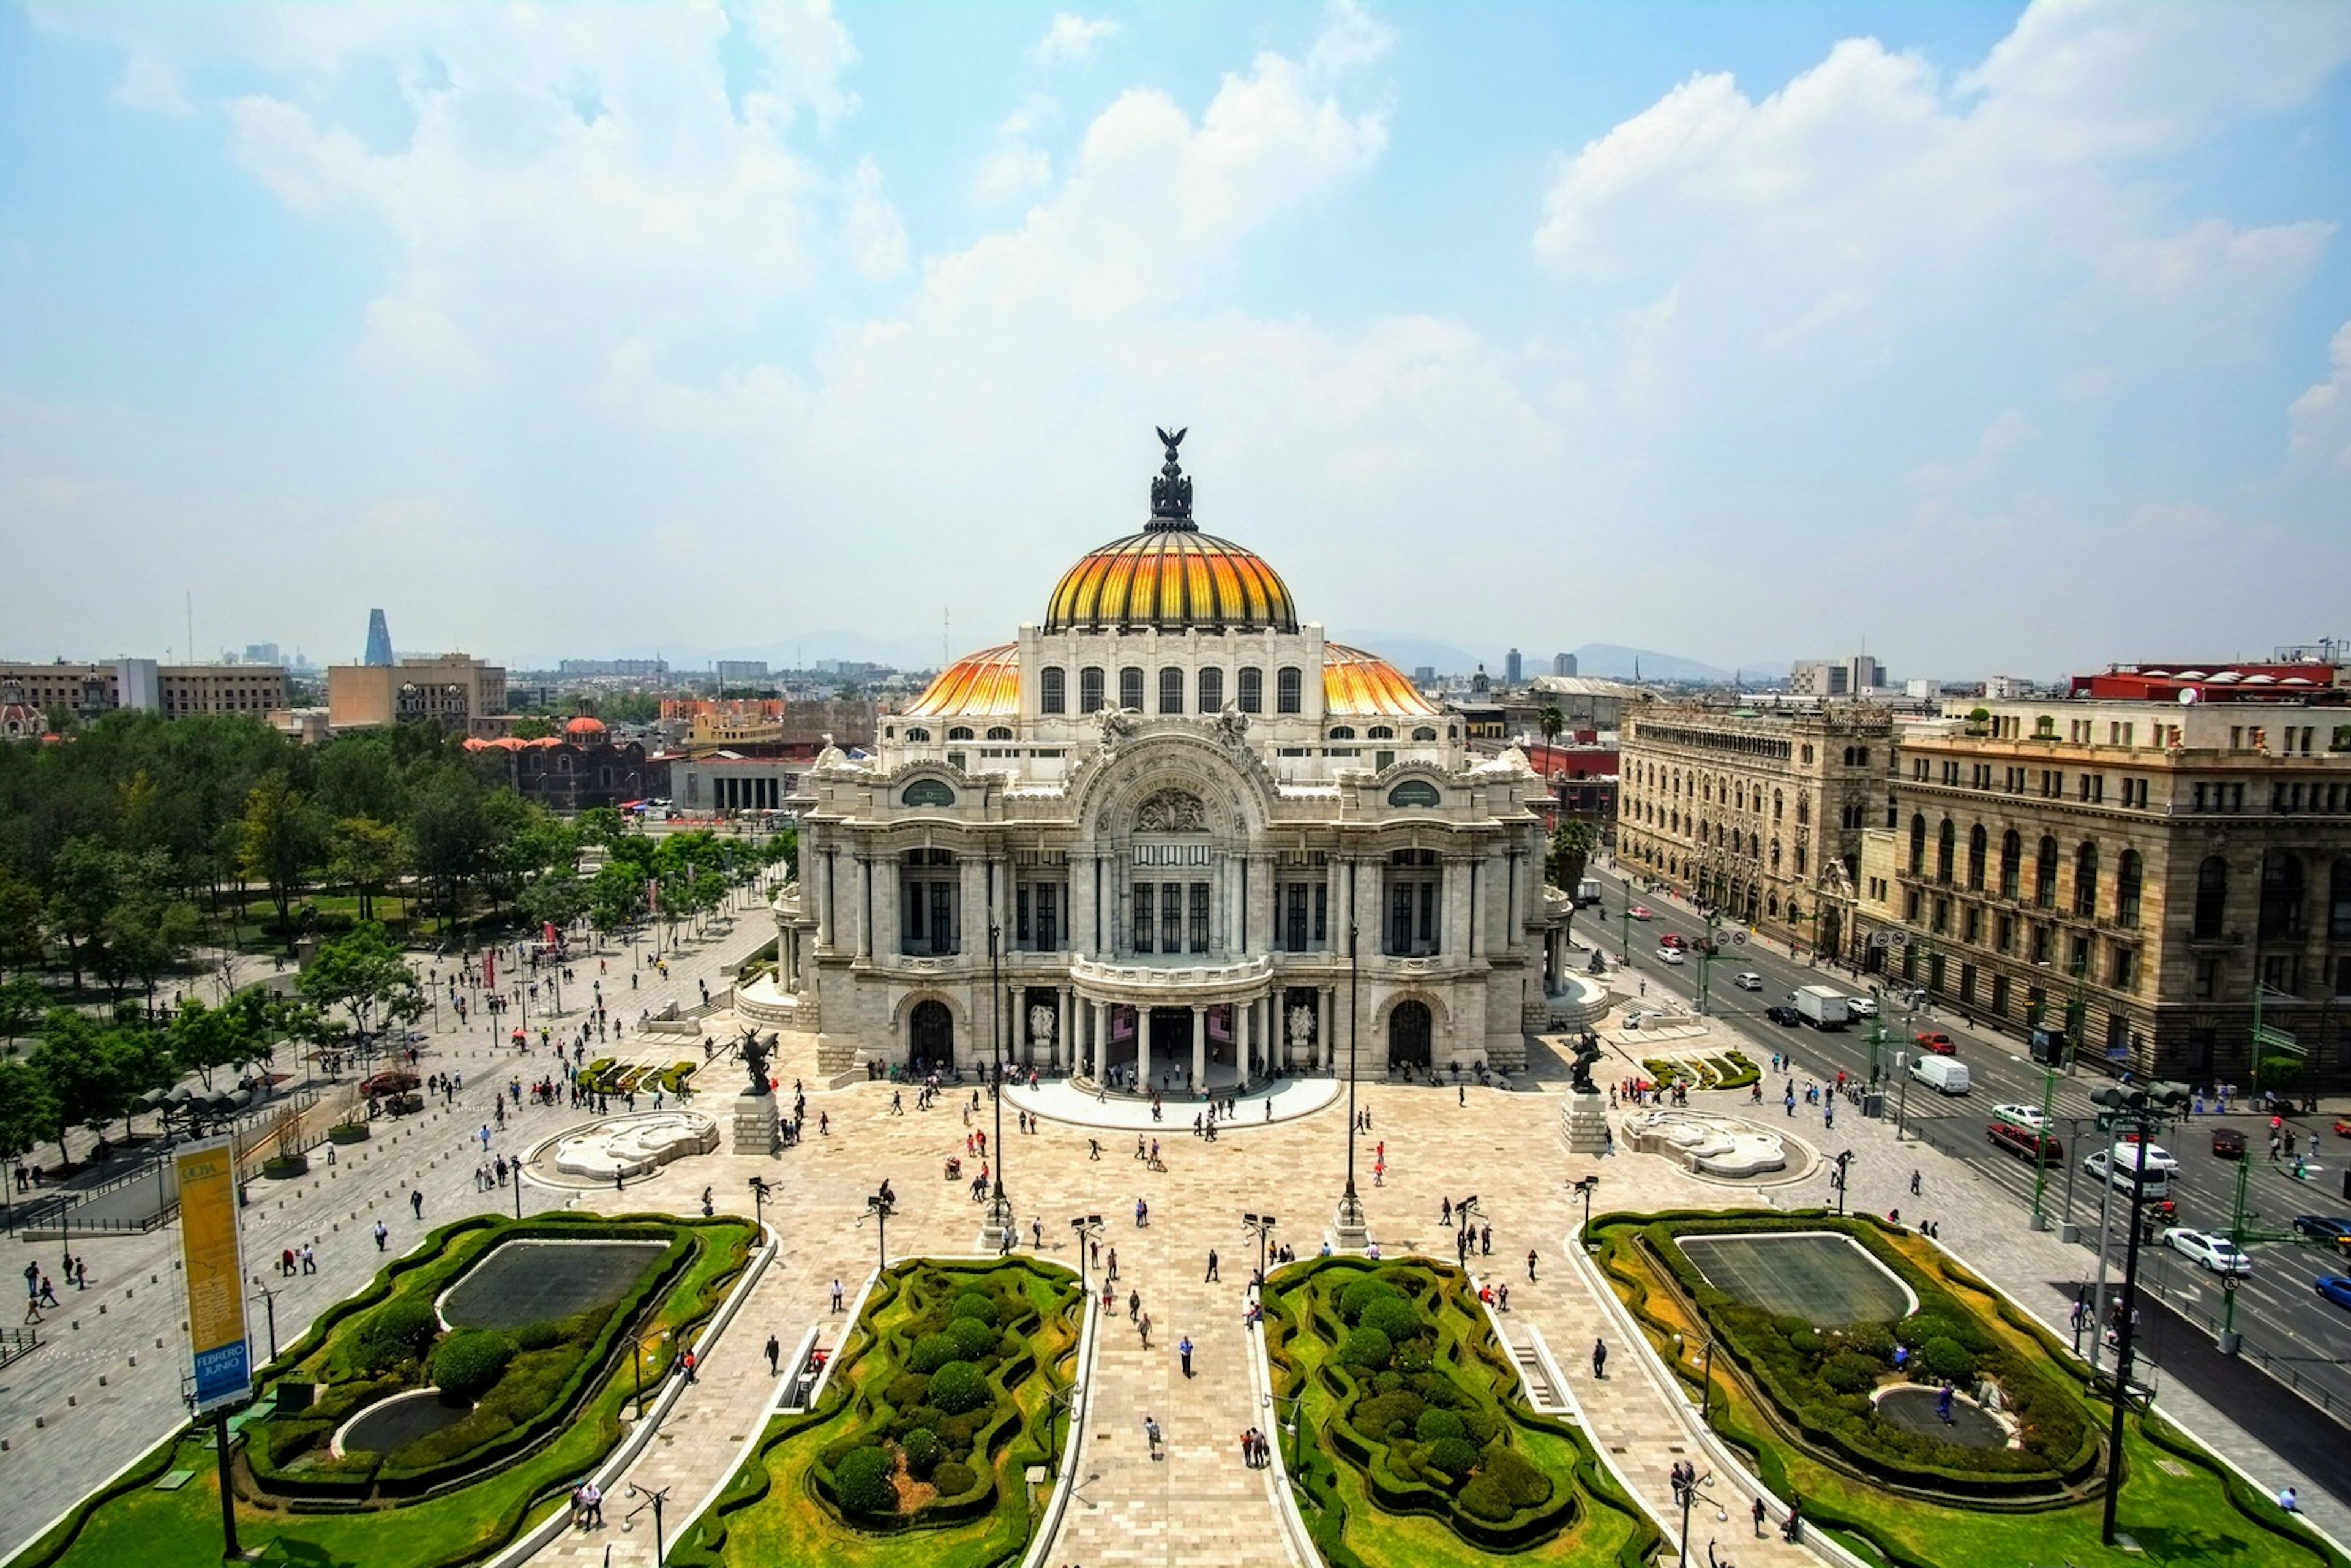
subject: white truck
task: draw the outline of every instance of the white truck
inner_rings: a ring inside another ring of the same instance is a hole
[[[1850,999],[1842,992],[1823,984],[1801,988],[1789,993],[1788,1001],[1803,1019],[1816,1029],[1823,1030],[1842,1030],[1851,1019]]]
[[[1591,907],[1600,904],[1602,898],[1602,885],[1597,878],[1587,877],[1581,880],[1578,890],[1573,902],[1577,907]]]

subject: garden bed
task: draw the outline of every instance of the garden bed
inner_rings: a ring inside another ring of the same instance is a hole
[[[1303,1419],[1288,1443],[1303,1515],[1322,1557],[1335,1568],[1401,1568],[1485,1563],[1494,1554],[1541,1547],[1545,1562],[1635,1564],[1646,1561],[1658,1536],[1609,1480],[1577,1429],[1529,1409],[1464,1274],[1421,1260],[1380,1263],[1333,1257],[1277,1273],[1266,1295],[1267,1347],[1279,1396],[1302,1399]]]
[[[371,1568],[436,1568],[479,1560],[554,1505],[615,1446],[634,1385],[631,1354],[641,1339],[647,1386],[667,1375],[683,1336],[711,1315],[748,1256],[752,1228],[743,1221],[543,1216],[517,1223],[479,1216],[437,1231],[435,1247],[394,1262],[364,1291],[335,1306],[256,1381],[310,1385],[315,1399],[281,1416],[270,1408],[246,1422],[234,1470],[240,1534],[268,1561],[365,1563]],[[9,1568],[196,1567],[218,1563],[220,1501],[205,1427],[165,1442],[20,1556]],[[664,1249],[615,1302],[562,1323],[530,1325],[509,1335],[475,1328],[443,1332],[431,1302],[500,1242],[515,1237],[660,1240]],[[432,1385],[475,1403],[465,1416],[386,1453],[332,1454],[329,1438],[346,1420],[386,1398]],[[169,1469],[191,1469],[197,1479],[176,1491],[156,1492],[150,1483]]]
[[[2029,1317],[1924,1239],[1870,1221],[1827,1215],[1681,1214],[1614,1217],[1593,1228],[1601,1266],[1662,1357],[1695,1392],[1705,1342],[1712,1334],[1710,1422],[1780,1497],[1801,1497],[1805,1516],[1869,1560],[1912,1568],[2015,1568],[2018,1563],[2071,1561],[2086,1568],[2125,1564],[2221,1564],[2238,1568],[2347,1568],[2316,1536],[2152,1415],[2126,1420],[2119,1526],[2135,1550],[2101,1546],[2105,1406],[2091,1401],[2085,1368]],[[1841,1232],[1904,1284],[1917,1304],[1907,1315],[1820,1329],[1817,1313],[1775,1316],[1719,1288],[1680,1250],[1679,1237]],[[1877,1414],[1871,1396],[1887,1387],[1938,1388],[1947,1378],[1963,1394],[1990,1378],[2017,1431],[2011,1444],[1966,1444]],[[1896,1342],[1908,1350],[1901,1373],[1891,1364]]]
[[[1071,1383],[1082,1308],[1074,1275],[1029,1259],[996,1262],[914,1260],[893,1268],[878,1280],[820,1404],[805,1413],[778,1416],[711,1511],[672,1552],[671,1563],[698,1568],[741,1563],[822,1563],[830,1568],[943,1564],[977,1568],[1019,1562],[1037,1522],[1024,1473],[1055,1450],[1053,1398]]]

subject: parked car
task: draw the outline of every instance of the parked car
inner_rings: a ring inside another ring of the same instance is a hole
[[[1761,991],[1764,984],[1762,978],[1759,974],[1750,971],[1740,973],[1734,977],[1734,983],[1739,988],[1748,991]]]
[[[1646,922],[1652,918],[1652,912],[1645,905],[1636,904],[1632,906],[1628,913],[1631,919],[1635,921]]]
[[[419,1089],[421,1081],[416,1075],[405,1071],[386,1071],[362,1081],[359,1086],[359,1093],[365,1098],[376,1098],[388,1095],[412,1092]]]
[[[2245,1156],[2247,1146],[2246,1135],[2241,1131],[2230,1128],[2217,1128],[2211,1134],[2211,1152],[2215,1156],[2226,1159],[2240,1160]]]
[[[1635,1010],[1625,1014],[1621,1027],[1627,1030],[1635,1030],[1662,1020],[1664,1014],[1654,1010]]]
[[[1687,961],[1684,954],[1680,949],[1669,946],[1660,946],[1656,951],[1656,957],[1662,963],[1671,966],[1684,966]]]
[[[1915,1035],[1915,1042],[1925,1051],[1938,1055],[1955,1055],[1955,1046],[1948,1035],[1938,1031],[1924,1031]]]
[[[1769,1021],[1782,1027],[1799,1027],[1804,1022],[1794,1008],[1775,1004],[1766,1008],[1763,1014]]]
[[[2323,1243],[2329,1243],[2345,1251],[2351,1251],[2351,1220],[2339,1218],[2304,1215],[2296,1217],[2293,1223],[2294,1232],[2298,1235]]]
[[[1879,1008],[1876,999],[1870,997],[1855,996],[1848,998],[1848,1005],[1851,1014],[1857,1018],[1873,1018],[1878,1016]]]
[[[2316,1291],[2324,1298],[2339,1306],[2351,1308],[2351,1278],[2332,1276],[2319,1278],[2314,1281]]]
[[[1991,1113],[1993,1117],[2025,1128],[2037,1130],[2046,1126],[2046,1119],[2038,1107],[2014,1103],[2007,1103],[1994,1105]]]
[[[2004,1120],[1995,1120],[1987,1126],[1988,1137],[1992,1144],[2026,1160],[2050,1162],[2062,1161],[2064,1152],[2061,1140],[2053,1135],[2040,1133],[2032,1128]]]
[[[2209,1272],[2243,1277],[2252,1273],[2252,1260],[2233,1242],[2222,1236],[2185,1227],[2172,1227],[2161,1232],[2160,1239],[2168,1247],[2195,1261]]]

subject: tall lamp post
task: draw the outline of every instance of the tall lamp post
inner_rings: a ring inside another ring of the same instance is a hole
[[[992,1188],[984,1236],[985,1245],[998,1251],[1008,1250],[1018,1222],[1004,1184],[1005,1148],[1002,1137],[1001,1118],[1005,1048],[1001,1018],[1003,991],[999,965],[1001,927],[991,913],[988,931],[991,1007],[991,1058],[987,1071],[991,1099],[994,1104],[994,1151]]]
[[[755,1228],[764,1234],[764,1203],[770,1194],[770,1184],[766,1176],[755,1175],[748,1178],[748,1186],[755,1200]]]
[[[1457,1231],[1457,1260],[1465,1271],[1470,1245],[1469,1238],[1470,1234],[1469,1222],[1472,1217],[1482,1212],[1477,1194],[1469,1194],[1458,1200],[1454,1207],[1454,1216]]]
[[[1071,1222],[1080,1259],[1081,1297],[1091,1300],[1087,1281],[1087,1261],[1089,1244],[1103,1233],[1103,1218],[1099,1213],[1073,1218]]]
[[[1268,1271],[1270,1235],[1276,1227],[1278,1218],[1272,1214],[1245,1213],[1244,1218],[1245,1229],[1255,1236],[1259,1242],[1260,1262],[1257,1276],[1257,1284],[1261,1293]]]
[[[2141,1206],[2146,1183],[2145,1151],[2162,1114],[2187,1103],[2189,1096],[2182,1084],[2163,1082],[2143,1089],[2107,1088],[2094,1092],[2093,1100],[2116,1111],[2116,1130],[2126,1124],[2137,1130],[2134,1164],[2116,1347],[2112,1383],[2108,1452],[2109,1473],[2105,1492],[2101,1537],[2103,1545],[2115,1545],[2127,1387],[2134,1346],[2137,1275],[2141,1244]]]
[[[1835,1167],[1833,1183],[1837,1197],[1837,1215],[1841,1218],[1845,1217],[1846,1211],[1850,1165],[1855,1157],[1849,1149],[1837,1154],[1833,1160]]]
[[[883,1187],[866,1200],[867,1209],[876,1221],[879,1239],[879,1266],[886,1271],[887,1267],[886,1228],[887,1220],[894,1208],[894,1198],[890,1193],[885,1180]]]
[[[1353,916],[1353,891],[1351,876],[1348,936],[1349,974],[1348,1128],[1345,1186],[1335,1214],[1334,1229],[1342,1248],[1362,1248],[1368,1237],[1368,1219],[1358,1191],[1355,1176],[1355,1147],[1357,1129],[1356,1087],[1358,1040],[1358,926]]]
[[[1583,1199],[1583,1223],[1580,1237],[1586,1252],[1592,1250],[1589,1238],[1593,1194],[1599,1184],[1600,1178],[1595,1173],[1580,1178],[1573,1185],[1573,1188]]]

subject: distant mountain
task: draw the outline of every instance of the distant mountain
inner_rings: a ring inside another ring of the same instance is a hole
[[[1500,653],[1486,658],[1459,647],[1411,632],[1336,628],[1330,630],[1329,640],[1372,653],[1410,675],[1417,666],[1432,666],[1440,675],[1470,674],[1482,662],[1490,674],[1499,678],[1504,669]]]
[[[1658,651],[1606,643],[1587,643],[1574,651],[1580,675],[1630,681],[1637,674],[1645,681],[1730,682],[1734,673],[1694,659]]]

